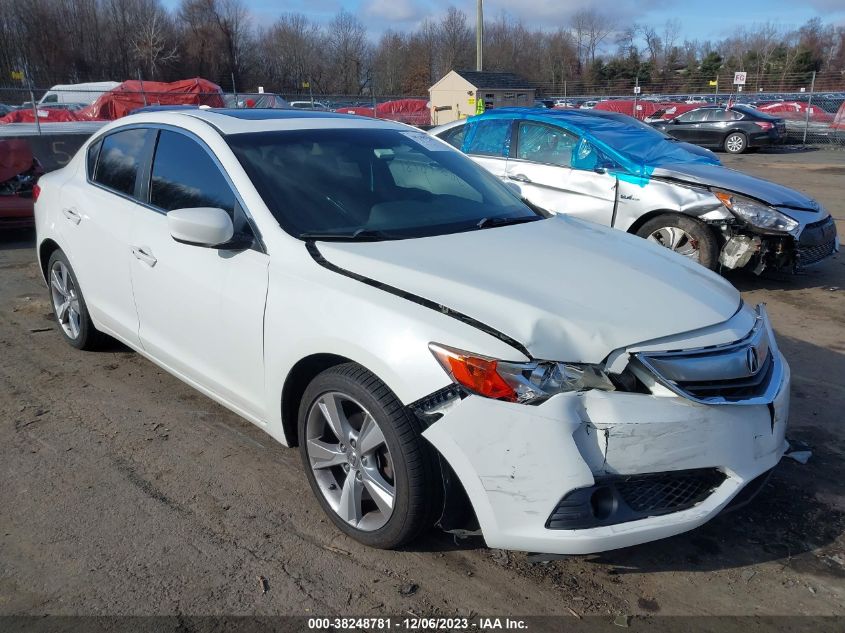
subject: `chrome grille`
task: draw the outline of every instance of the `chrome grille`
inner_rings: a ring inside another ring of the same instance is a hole
[[[730,344],[687,350],[664,352],[641,352],[634,355],[636,360],[652,377],[655,381],[682,396],[694,401],[707,404],[758,404],[771,402],[779,389],[783,372],[782,363],[765,309],[761,304],[757,309],[758,315],[754,326],[749,334],[740,340]]]

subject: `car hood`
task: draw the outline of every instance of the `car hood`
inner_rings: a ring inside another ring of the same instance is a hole
[[[441,236],[394,241],[354,243],[318,242],[319,252],[332,265],[464,314],[522,344],[534,359],[595,363],[604,360],[611,351],[658,338],[682,333],[728,321],[740,307],[740,295],[728,282],[701,266],[664,248],[620,231],[561,215],[535,222]]]
[[[813,211],[819,211],[819,205],[812,199],[797,191],[760,178],[754,177],[719,165],[689,164],[676,163],[662,166],[654,170],[653,176],[672,178],[703,185],[721,188],[761,200],[773,206]]]

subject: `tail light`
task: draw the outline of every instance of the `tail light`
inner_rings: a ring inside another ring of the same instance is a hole
[[[754,123],[758,126],[765,131],[771,130],[774,126],[773,124],[769,122],[765,122],[755,121]]]
[[[36,183],[33,187],[32,192],[32,198],[34,202],[37,201],[39,196],[41,192],[41,187],[37,184]]]

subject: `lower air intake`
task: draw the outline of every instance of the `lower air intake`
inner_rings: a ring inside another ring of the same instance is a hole
[[[546,522],[547,529],[584,529],[627,522],[689,509],[703,501],[725,481],[726,475],[719,470],[707,468],[690,470],[625,476],[621,475],[597,478],[595,485],[571,491],[558,504]]]

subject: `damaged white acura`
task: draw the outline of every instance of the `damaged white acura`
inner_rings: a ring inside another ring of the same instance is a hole
[[[289,446],[299,446],[308,480],[319,502],[340,530],[365,544],[386,549],[403,545],[432,525],[462,533],[480,531],[488,546],[547,553],[582,554],[629,546],[685,532],[752,496],[784,454],[790,377],[764,308],[746,306],[732,285],[687,258],[623,232],[564,216],[550,216],[521,201],[512,190],[444,142],[401,124],[325,113],[284,111],[188,110],[133,115],[107,126],[87,142],[67,167],[43,177],[36,192],[37,252],[61,334],[72,346],[88,350],[105,335],[116,338]]]

